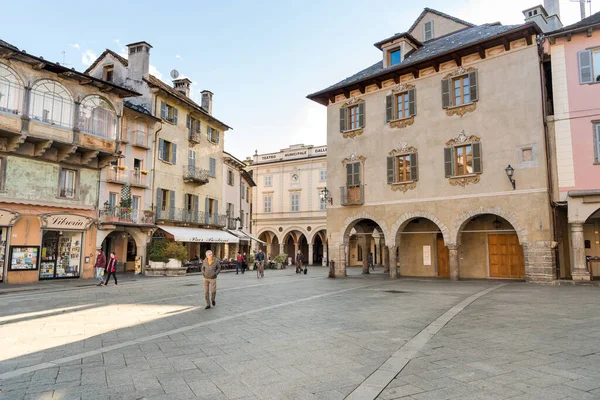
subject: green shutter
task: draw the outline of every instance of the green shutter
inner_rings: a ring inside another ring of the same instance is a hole
[[[416,152],[410,154],[410,178],[413,182],[414,181],[418,180],[418,157]]]
[[[164,160],[164,154],[165,144],[163,139],[159,139],[159,154],[158,156],[160,160]]]
[[[173,123],[176,125],[178,122],[178,109],[176,108],[174,108],[174,112]]]
[[[413,116],[416,115],[416,90],[415,88],[411,88],[408,92],[409,102],[409,116]]]
[[[216,144],[219,144],[220,140],[220,131],[218,130],[216,130]]]
[[[349,163],[347,164],[346,165],[346,170],[347,175],[346,182],[346,186],[352,186],[353,184],[353,164]]]
[[[361,163],[359,162],[355,162],[354,165],[354,184],[357,185],[361,185],[361,175],[360,177],[361,170],[360,172]]]
[[[388,156],[387,159],[387,184],[391,184],[395,182],[394,175],[395,170],[394,166],[395,162],[395,156]]]
[[[445,176],[447,177],[452,177],[454,174],[453,152],[453,148],[452,147],[448,147],[444,149],[444,154]]]
[[[169,208],[170,218],[172,220],[174,220],[175,216],[175,191],[170,191],[169,197],[170,203],[170,210]]]
[[[210,218],[210,200],[207,196],[205,199],[205,223],[208,224],[209,224]]]
[[[473,172],[476,173],[482,173],[482,169],[481,150],[481,143],[477,142],[479,143],[473,143],[472,145],[473,157]]]
[[[193,209],[194,217],[194,222],[198,223],[199,205],[199,198],[197,195],[193,195],[193,203],[194,211]]]
[[[177,148],[177,144],[173,143],[171,144],[172,152],[171,158],[171,162],[174,166],[176,164]]]
[[[157,214],[159,214],[161,209],[162,209],[162,200],[163,202],[162,195],[162,188],[158,187],[160,188],[157,188],[157,192],[156,196],[157,200],[156,208]],[[161,216],[157,215],[157,218]]]
[[[387,96],[386,97],[386,121],[384,122],[388,123],[394,119],[393,112],[393,95],[389,95]]]
[[[441,81],[442,101],[442,105],[443,109],[448,109],[451,105],[451,101],[450,92],[451,80],[449,79],[445,79]]]
[[[580,84],[586,84],[594,82],[592,62],[592,54],[591,50],[586,50],[578,52],[579,79]]]
[[[191,117],[188,113],[186,116],[186,126],[189,130],[191,126]]]
[[[359,127],[362,128],[365,126],[365,106],[366,106],[365,102],[363,102],[358,105],[359,121]]]
[[[218,200],[214,200],[214,223],[217,224],[218,224]]]
[[[470,95],[471,102],[477,101],[478,99],[478,71],[473,71],[469,73]]]
[[[347,108],[345,107],[341,107],[340,110],[340,132],[343,132],[347,130]]]
[[[166,119],[167,117],[167,107],[165,102],[161,101],[160,116],[162,119]]]
[[[196,132],[199,133],[201,132],[201,122],[200,120],[196,120]]]

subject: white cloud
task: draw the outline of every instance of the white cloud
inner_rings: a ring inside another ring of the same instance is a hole
[[[95,61],[97,57],[96,53],[92,50],[91,49],[87,49],[86,51],[82,53],[81,63],[85,66],[89,66]]]
[[[155,66],[151,64],[149,68],[149,73],[153,75],[157,78],[161,80],[163,80],[163,75]]]
[[[175,58],[179,60],[182,60],[182,57],[180,55],[176,55]]]
[[[80,49],[80,47],[79,43],[73,43],[75,44],[71,44],[70,46],[75,49],[78,50]]]

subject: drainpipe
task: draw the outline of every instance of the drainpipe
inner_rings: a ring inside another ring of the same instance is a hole
[[[151,198],[152,199],[151,206],[152,211],[154,212],[154,204],[155,196],[154,198],[155,188],[155,173],[156,157],[157,147],[158,149],[157,143],[156,145],[159,132],[161,131],[163,127],[162,120],[161,120],[159,129],[155,131],[154,138],[154,148],[152,158],[152,173]],[[155,95],[155,105],[154,110],[156,110],[158,98]]]
[[[547,95],[545,73],[543,63],[543,45],[547,37],[543,35],[539,38],[538,45],[538,57],[540,65],[540,77],[542,100],[543,123],[544,129],[544,142],[546,153],[547,182],[548,186],[549,201],[552,212],[551,227],[554,242],[558,243],[558,234],[556,228],[558,225],[557,205],[554,201],[553,197],[554,191],[554,185],[551,160],[552,154],[552,149],[550,145],[546,105]],[[552,250],[554,250],[555,263],[555,278],[560,280],[560,270],[559,253],[558,246]]]

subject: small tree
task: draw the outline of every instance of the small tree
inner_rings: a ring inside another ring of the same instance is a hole
[[[155,239],[149,244],[148,249],[148,257],[150,261],[157,262],[168,262],[169,258],[165,256],[165,251],[168,245],[169,245],[169,241],[165,239]]]
[[[182,262],[186,261],[188,258],[188,252],[186,248],[180,242],[169,242],[164,251],[164,256],[168,259],[176,259]]]

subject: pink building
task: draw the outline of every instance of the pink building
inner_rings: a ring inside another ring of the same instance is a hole
[[[553,176],[549,183],[553,196],[555,211],[557,258],[560,269],[560,277],[576,280],[588,280],[600,275],[600,12],[573,24],[547,33],[543,42],[546,76],[548,139],[556,155],[551,160]]]

